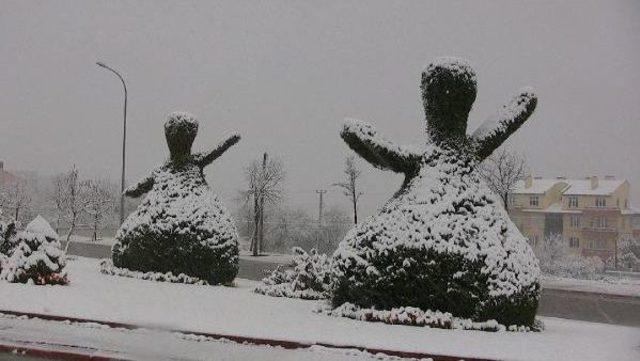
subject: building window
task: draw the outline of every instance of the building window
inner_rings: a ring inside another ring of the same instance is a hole
[[[569,244],[570,247],[573,248],[578,248],[579,246],[579,239],[576,237],[570,237]]]
[[[530,206],[534,207],[538,207],[539,205],[539,198],[536,194],[536,196],[530,196]]]
[[[568,207],[571,208],[578,208],[578,197],[576,196],[569,196],[568,199]]]
[[[608,248],[607,242],[604,240],[591,240],[590,243],[590,249],[595,250],[607,250]]]
[[[624,205],[625,209],[626,209],[630,208],[628,206],[628,199],[625,199]]]
[[[570,224],[572,228],[579,228],[580,226],[580,216],[576,215],[572,215],[570,219]]]
[[[508,194],[507,197],[508,205],[510,206],[514,206],[515,204],[515,195],[513,194]]]
[[[606,207],[606,198],[604,197],[597,197],[595,201],[595,206],[598,207]]]
[[[607,218],[602,216],[598,217],[594,217],[592,220],[592,228],[607,228]]]

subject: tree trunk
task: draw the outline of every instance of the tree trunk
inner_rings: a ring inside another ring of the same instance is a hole
[[[504,204],[505,209],[508,213],[509,208],[508,205],[508,193],[504,193],[501,198]]]
[[[254,226],[251,247],[251,249],[253,253],[253,256],[258,256],[258,245],[257,247],[258,238],[259,216],[260,218],[259,211],[259,205],[257,195],[254,194]]]
[[[97,242],[98,238],[97,240],[98,222],[97,215],[96,218],[94,218],[93,236],[93,241],[96,242]]]
[[[74,231],[75,230],[76,216],[73,216],[70,225],[70,227],[66,236],[66,243],[64,252],[66,256],[70,242],[70,238]]]
[[[259,216],[259,225],[258,240],[256,243],[256,248],[259,255],[263,250],[264,230],[264,196],[265,178],[267,162],[268,156],[266,152],[263,155],[262,171],[261,176],[261,191],[259,197],[259,207],[260,211]]]
[[[259,226],[258,241],[257,243],[258,253],[262,253],[263,249],[264,229],[264,197],[261,197],[260,202],[260,211]]]
[[[354,220],[354,224],[358,224],[357,207],[357,201],[355,195],[353,198],[353,206]]]
[[[16,223],[18,221],[19,211],[19,207],[16,207],[15,212],[15,219]]]

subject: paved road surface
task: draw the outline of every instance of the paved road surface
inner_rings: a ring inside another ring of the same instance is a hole
[[[539,315],[596,322],[616,324],[629,326],[640,327],[640,298],[634,297],[615,296],[596,293],[580,292],[545,288],[542,293],[539,311]],[[249,257],[242,256],[240,260],[240,269],[237,277],[254,280],[260,280],[265,276],[265,272],[275,269],[279,264]],[[95,258],[105,258],[110,256],[110,246],[97,244],[72,242],[69,248],[69,254]]]
[[[572,319],[637,327],[640,327],[640,298],[636,297],[621,296],[554,289],[542,289],[542,295],[538,312],[539,315]]]

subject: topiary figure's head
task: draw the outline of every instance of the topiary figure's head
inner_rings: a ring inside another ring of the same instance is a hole
[[[449,57],[437,59],[428,65],[422,73],[421,84],[422,97],[427,123],[428,133],[432,140],[439,142],[458,141],[466,138],[466,131],[468,115],[476,96],[477,86],[475,72],[465,60]]]
[[[198,122],[194,116],[186,112],[174,112],[169,115],[164,127],[166,139],[170,152],[171,161],[180,161],[188,158],[191,154],[191,148],[198,131]]]

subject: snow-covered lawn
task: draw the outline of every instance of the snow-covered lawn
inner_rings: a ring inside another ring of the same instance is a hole
[[[542,318],[548,328],[539,333],[494,333],[478,331],[456,331],[370,323],[326,316],[313,312],[318,302],[262,296],[251,292],[256,282],[239,279],[235,288],[162,283],[103,275],[98,272],[98,260],[79,258],[68,263],[70,286],[31,286],[20,284],[0,283],[0,310],[6,310],[57,315],[140,325],[145,327],[293,341],[309,344],[321,343],[434,354],[509,360],[640,360],[640,329],[551,318]]]
[[[91,237],[85,236],[76,235],[72,235],[70,239],[72,241],[70,242],[81,243],[96,244],[101,245],[105,245],[112,246],[115,242],[115,238],[111,237],[101,237],[96,241],[94,241]],[[63,235],[60,238],[62,242],[66,239]]]

